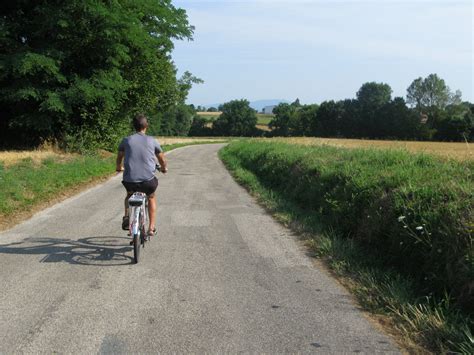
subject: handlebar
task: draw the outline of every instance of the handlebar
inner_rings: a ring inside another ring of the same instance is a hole
[[[163,172],[161,169],[161,165],[159,164],[155,164],[155,171],[159,171],[159,172],[165,173],[169,170],[167,168],[165,172]],[[122,167],[121,170],[116,170],[116,173],[119,174],[123,172],[124,170]]]
[[[161,169],[161,165],[160,164],[156,164],[155,167],[156,170],[163,173],[168,172],[167,171],[167,168],[165,172],[162,171]]]

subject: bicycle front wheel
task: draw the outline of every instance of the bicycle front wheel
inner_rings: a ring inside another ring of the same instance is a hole
[[[134,258],[134,262],[135,264],[138,263],[140,254],[141,240],[139,239],[141,239],[139,234],[135,234],[133,237],[133,242]]]

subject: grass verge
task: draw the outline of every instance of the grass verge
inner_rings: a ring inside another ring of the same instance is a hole
[[[15,164],[7,167],[0,163],[0,199],[2,203],[0,207],[0,229],[6,229],[27,218],[40,209],[74,194],[86,187],[103,180],[111,175],[114,170],[114,156],[71,156],[67,161],[58,161],[51,157],[34,163],[31,158],[26,158]]]
[[[66,159],[58,159],[58,154],[49,156],[46,154],[30,156],[13,163],[6,164],[0,161],[0,213],[0,230],[11,228],[17,223],[30,217],[36,212],[75,194],[109,178],[115,174],[115,154],[105,153],[98,155],[68,155]],[[165,152],[188,145],[216,143],[212,141],[197,141],[163,145]]]
[[[457,235],[437,233],[449,230],[460,233],[455,219],[449,219],[453,215],[458,216],[473,207],[468,193],[472,190],[472,165],[443,162],[428,156],[412,156],[405,152],[387,152],[367,150],[352,150],[329,147],[304,148],[285,144],[248,142],[232,143],[220,152],[221,158],[237,180],[249,189],[273,214],[277,219],[303,236],[316,256],[322,258],[333,272],[355,295],[362,306],[374,314],[387,318],[398,338],[407,349],[417,352],[416,343],[428,351],[443,353],[456,352],[474,354],[473,319],[455,303],[446,286],[444,294],[440,289],[446,266],[467,268],[469,273],[462,273],[450,286],[455,288],[463,280],[469,280],[472,270],[472,241],[469,228],[465,240]],[[455,252],[448,244],[455,245],[456,257],[462,256],[453,266],[449,265]],[[447,246],[448,250],[439,252],[439,241],[431,239],[432,235]],[[409,265],[418,270],[412,273],[404,267],[410,257]],[[435,220],[441,218],[442,226],[431,223],[430,213]],[[424,226],[425,237],[414,226]],[[404,210],[398,210],[397,200],[403,202]],[[421,264],[416,263],[418,258],[424,258]],[[432,247],[438,259],[432,257]],[[417,179],[418,173],[426,178]],[[437,264],[432,267],[427,262]]]

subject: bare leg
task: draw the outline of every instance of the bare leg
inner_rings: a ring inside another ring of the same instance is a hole
[[[153,195],[149,196],[148,204],[149,218],[149,230],[151,231],[155,229],[155,225],[156,207],[156,198],[154,193]]]
[[[124,211],[124,216],[128,216],[128,200],[132,194],[131,194],[127,192],[124,202],[125,212]]]

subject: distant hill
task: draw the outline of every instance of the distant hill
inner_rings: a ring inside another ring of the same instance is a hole
[[[267,99],[263,100],[259,100],[250,102],[250,107],[254,108],[260,112],[264,107],[268,106],[277,105],[280,103],[289,103],[289,101],[288,100],[280,99]],[[203,106],[207,109],[213,107],[217,108],[220,104],[212,104]]]
[[[289,103],[289,101],[288,100],[280,99],[269,99],[265,100],[259,100],[251,102],[250,101],[250,106],[260,112],[264,107],[269,106],[277,105],[280,103]]]

